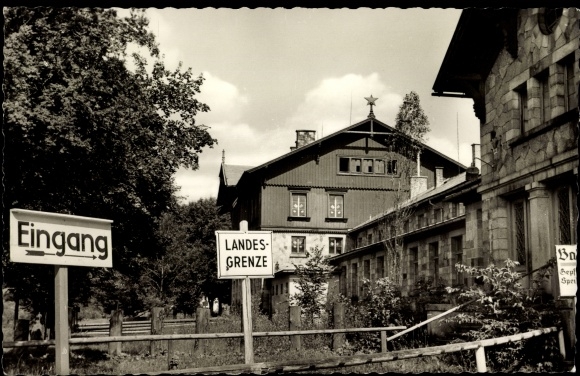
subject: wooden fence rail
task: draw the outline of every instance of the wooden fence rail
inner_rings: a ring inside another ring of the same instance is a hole
[[[79,323],[76,325],[79,330],[86,329],[91,329],[103,327],[108,329],[109,323],[102,322],[104,323]],[[195,317],[190,319],[165,319],[164,324],[170,325],[174,324],[175,325],[180,325],[194,323],[196,322]],[[132,326],[150,326],[152,321],[148,320],[138,320],[134,321],[127,320],[123,321],[123,325]]]
[[[476,350],[477,372],[487,372],[484,348],[527,339],[538,336],[557,332],[558,336],[561,356],[566,357],[562,330],[555,327],[550,327],[524,333],[490,339],[415,349],[410,349],[360,355],[335,357],[323,359],[257,363],[173,370],[145,373],[151,375],[170,373],[205,374],[211,373],[242,372],[264,373],[277,372],[292,372],[359,365],[443,354],[461,351]],[[72,344],[89,344],[123,342],[196,339],[243,338],[244,333],[202,333],[198,334],[172,334],[104,337],[94,338],[72,338],[68,341]],[[387,331],[405,329],[405,327],[383,327],[379,328],[356,328],[263,332],[252,332],[253,337],[284,336],[318,334],[324,334]],[[50,346],[54,346],[55,340],[46,340],[44,341],[16,341],[3,343],[3,348]],[[172,355],[168,353],[168,358]]]
[[[109,333],[111,327],[110,323],[91,323],[89,324],[78,324],[72,328],[71,338],[82,337],[101,336]],[[122,335],[129,335],[146,334],[151,333],[151,321],[123,321],[122,326]],[[173,319],[171,320],[165,320],[163,324],[163,328],[174,328],[195,327],[195,319]],[[215,320],[210,319],[210,323]]]
[[[113,336],[89,338],[69,338],[69,344],[93,344],[119,342],[126,342],[172,340],[203,339],[236,338],[243,338],[244,333],[205,333],[195,334],[169,334],[147,335],[123,336]],[[251,336],[258,337],[303,335],[322,334],[347,333],[366,332],[375,332],[397,330],[401,330],[407,328],[404,326],[397,326],[393,327],[355,328],[333,329],[307,330],[290,331],[268,332],[253,332]],[[7,341],[3,342],[3,348],[29,347],[46,346],[54,345],[54,340],[46,340],[42,341]]]
[[[399,350],[386,353],[369,354],[334,357],[324,359],[269,362],[186,369],[178,369],[166,371],[144,373],[148,375],[173,374],[202,374],[225,373],[255,373],[259,374],[287,372],[310,371],[383,362],[414,358],[424,356],[432,356],[455,352],[473,350],[480,354],[476,359],[478,372],[487,372],[484,348],[517,341],[556,332],[558,333],[561,356],[566,357],[563,348],[563,331],[555,327],[550,327],[519,334],[491,339],[460,343],[416,349]]]

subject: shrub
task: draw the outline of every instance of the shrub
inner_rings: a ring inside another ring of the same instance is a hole
[[[349,299],[341,296],[341,301],[345,303],[345,311],[346,323],[348,327],[376,327],[399,326],[408,326],[413,325],[413,313],[408,299],[402,297],[398,288],[389,278],[382,278],[375,281],[374,285],[367,279],[363,279],[363,290],[365,294],[362,299],[354,303]],[[360,333],[346,335],[351,347],[359,351],[368,352],[380,350],[380,335],[377,331],[376,332]],[[397,340],[396,344],[389,343],[390,346],[403,347],[403,341]]]
[[[314,247],[310,252],[306,251],[307,261],[303,264],[294,264],[298,278],[296,282],[298,293],[294,294],[290,297],[292,304],[300,306],[303,314],[309,323],[313,323],[315,318],[320,317],[325,305],[325,299],[328,283],[328,279],[332,271],[333,267],[328,264],[328,256],[322,256],[322,248]]]
[[[515,269],[518,263],[507,259],[504,267],[498,267],[492,264],[484,268],[471,267],[459,264],[455,265],[458,270],[474,277],[479,283],[465,290],[460,290],[459,299],[466,300],[477,299],[474,303],[466,306],[455,316],[445,321],[454,322],[467,329],[464,333],[459,333],[459,338],[468,341],[480,340],[516,334],[540,328],[560,325],[559,316],[553,300],[541,291],[542,281],[550,271],[551,266],[537,273],[531,290],[525,289],[519,282],[522,276]],[[559,357],[555,336],[541,336],[530,339],[493,347],[486,349],[487,361],[492,370],[504,372],[526,370],[551,370]],[[450,293],[458,290],[449,288]]]

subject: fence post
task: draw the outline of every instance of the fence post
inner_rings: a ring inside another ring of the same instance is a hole
[[[297,306],[289,306],[289,330],[292,331],[296,330],[300,330],[301,326],[301,307]],[[290,349],[293,350],[300,351],[301,347],[301,337],[298,335],[291,335],[291,344]]]
[[[28,341],[29,337],[29,320],[25,319],[18,319],[16,323],[16,324],[13,337],[14,337],[14,341]]]
[[[210,308],[203,308],[199,307],[196,311],[196,319],[195,332],[196,334],[209,333],[209,324]],[[198,339],[194,342],[196,343],[195,350],[197,355],[201,355],[205,354],[208,340],[204,339]]]
[[[168,362],[167,369],[170,370],[177,368],[177,362],[175,361],[173,353],[174,353],[173,348],[174,340],[170,339],[167,342],[167,360]]]
[[[109,336],[122,336],[123,316],[123,309],[116,309],[111,312],[110,322],[109,329]],[[122,342],[110,342],[109,345],[109,355],[113,356],[114,355],[121,355],[122,349]]]
[[[483,373],[487,372],[486,364],[485,351],[485,346],[481,346],[476,349],[475,353],[476,359],[477,372]]]
[[[162,319],[163,307],[153,307],[151,310],[151,335],[156,335],[162,333]],[[158,341],[153,341],[153,339],[150,343],[150,355],[153,356],[155,355],[159,346]]]
[[[333,329],[342,329],[345,327],[344,318],[344,304],[339,302],[335,302],[333,306]],[[344,346],[345,340],[345,333],[337,333],[333,335],[332,347],[333,345],[333,351],[337,351],[339,349]]]
[[[564,333],[563,329],[560,329],[558,332],[558,341],[560,353],[563,359],[566,359],[566,347]]]
[[[381,330],[383,331],[380,331],[381,345],[381,351],[382,353],[386,353],[388,351],[387,348],[387,334],[385,330]]]

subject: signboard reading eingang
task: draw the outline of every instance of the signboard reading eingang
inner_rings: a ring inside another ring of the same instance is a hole
[[[73,266],[104,267],[112,267],[112,255],[111,220],[20,209],[10,209],[10,258],[11,262]]]

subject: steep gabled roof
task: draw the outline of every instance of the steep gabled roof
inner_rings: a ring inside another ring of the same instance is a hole
[[[342,134],[349,133],[354,133],[376,135],[393,134],[401,137],[405,137],[411,140],[408,136],[388,125],[376,119],[366,119],[364,120],[303,146],[293,150],[279,157],[252,168],[245,171],[242,177],[247,174],[251,174],[268,167],[273,164],[280,162],[297,154],[316,147],[325,142]],[[468,168],[457,161],[424,144],[421,144],[422,149],[435,154],[464,170]],[[362,128],[368,128],[363,131]]]
[[[235,186],[238,182],[244,172],[253,168],[253,166],[232,165],[228,164],[222,164],[220,174],[221,179],[225,186]]]
[[[222,163],[219,174],[220,180],[218,191],[218,196],[216,202],[217,206],[221,206],[220,213],[225,212],[229,209],[224,206],[231,204],[236,195],[236,186],[244,171],[252,168],[251,166],[229,165]]]

